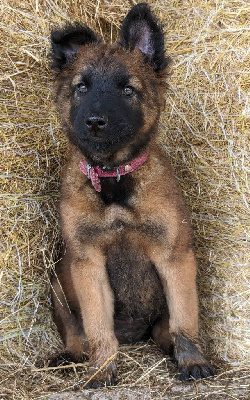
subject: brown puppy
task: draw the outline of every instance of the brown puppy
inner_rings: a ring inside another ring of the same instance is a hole
[[[53,366],[65,360],[79,360],[88,352],[90,367],[90,377],[100,366],[106,365],[89,381],[88,388],[114,384],[116,374],[115,356],[118,350],[118,342],[134,342],[152,336],[155,342],[166,352],[174,345],[174,355],[179,367],[180,379],[208,377],[214,370],[204,357],[197,343],[198,329],[198,317],[196,283],[196,263],[192,245],[192,235],[188,212],[166,156],[155,144],[160,113],[164,104],[166,69],[168,62],[164,52],[164,40],[162,28],[146,4],[138,4],[130,10],[122,25],[119,43],[112,45],[103,44],[96,36],[94,32],[84,25],[68,25],[61,30],[53,31],[51,36],[53,64],[56,80],[56,100],[61,120],[69,139],[68,163],[64,170],[61,189],[60,219],[65,246],[65,252],[53,279],[53,299],[56,323],[65,345],[65,352],[52,360],[50,365]]]

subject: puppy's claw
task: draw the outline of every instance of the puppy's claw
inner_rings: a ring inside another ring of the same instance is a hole
[[[197,380],[210,377],[214,375],[215,375],[215,373],[214,368],[210,365],[212,364],[206,363],[208,364],[201,365],[183,366],[179,368],[179,379],[180,381],[193,380]]]

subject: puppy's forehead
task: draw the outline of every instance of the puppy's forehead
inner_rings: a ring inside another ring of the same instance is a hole
[[[77,54],[77,58],[74,64],[75,71],[83,69],[85,65],[86,66],[96,69],[108,67],[114,69],[117,62],[119,58],[120,51],[114,46],[109,46],[105,44],[93,44],[87,45],[82,47]]]
[[[116,44],[112,45],[102,44],[93,45],[85,46],[78,52],[77,59],[75,65],[75,71],[81,69],[85,66],[88,66],[98,70],[98,69],[107,70],[114,72],[119,70],[122,66],[133,70],[136,65],[136,59],[138,59],[138,54],[133,53]]]
[[[82,79],[83,75],[96,76],[111,76],[114,78],[127,77],[134,82],[129,82],[135,86],[139,85],[141,73],[136,64],[135,58],[139,58],[137,54],[132,54],[128,51],[120,46],[116,45],[111,45],[101,44],[103,45],[89,46],[85,46],[79,53],[74,68],[75,75],[74,80],[76,82]]]
[[[87,64],[89,65],[84,64],[78,71],[73,80],[73,83],[77,83],[82,81],[91,82],[92,80],[99,79],[108,78],[113,80],[114,81],[126,80],[129,79],[129,74],[127,68],[123,65],[118,66],[117,69],[113,70],[99,63],[100,64],[92,65]]]

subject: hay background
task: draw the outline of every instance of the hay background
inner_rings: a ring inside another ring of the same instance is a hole
[[[248,152],[250,107],[247,96],[249,92],[249,4],[245,1],[222,0],[212,1],[191,1],[148,1],[165,26],[167,51],[173,58],[172,74],[166,100],[166,110],[162,116],[160,141],[169,154],[191,209],[199,264],[199,282],[202,343],[210,357],[226,360],[239,377],[246,376],[249,345],[249,278],[247,271],[248,253],[247,245],[248,223]],[[49,371],[32,372],[37,358],[47,356],[62,346],[52,321],[49,294],[49,278],[58,239],[57,208],[59,176],[66,149],[66,141],[58,123],[51,92],[52,81],[47,56],[49,45],[48,37],[51,27],[69,20],[83,20],[108,40],[117,38],[117,30],[126,12],[136,1],[30,0],[0,0],[1,78],[0,119],[1,133],[0,155],[1,199],[1,240],[0,355],[0,398],[28,399],[41,398],[46,394],[69,388],[84,375],[85,367],[79,372],[72,371],[66,379],[58,373],[53,374]],[[122,355],[119,368],[120,385],[163,385],[167,381],[170,386],[175,382],[163,363],[157,366],[163,356],[153,347],[146,345],[123,349],[126,355]]]

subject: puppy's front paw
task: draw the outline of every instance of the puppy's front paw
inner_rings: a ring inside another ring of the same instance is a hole
[[[202,353],[197,342],[189,338],[184,335],[179,335],[174,338],[175,346],[174,353],[179,369],[179,380],[184,381],[186,380],[207,378],[214,375],[215,373],[214,369],[210,363],[206,359]]]
[[[108,386],[112,386],[116,384],[117,372],[116,362],[115,361],[111,361],[108,365],[103,368],[101,367],[91,367],[90,366],[88,375],[89,377],[87,380],[82,386],[83,389],[87,389],[92,388],[94,389]]]
[[[215,373],[214,369],[210,363],[208,362],[207,362],[203,364],[185,365],[179,366],[179,379],[180,381],[191,380],[196,380],[204,378],[207,378],[214,375]]]

